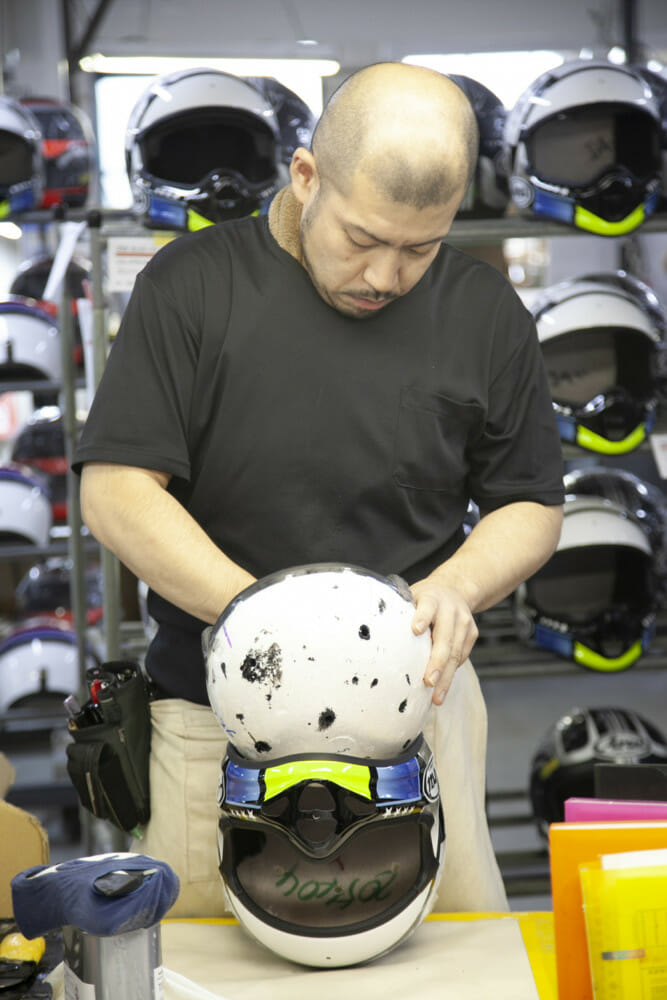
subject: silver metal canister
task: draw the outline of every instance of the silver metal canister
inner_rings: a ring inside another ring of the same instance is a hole
[[[63,926],[65,1000],[156,1000],[163,1000],[163,976],[160,928],[159,923],[151,927],[109,936],[95,936],[72,926]]]

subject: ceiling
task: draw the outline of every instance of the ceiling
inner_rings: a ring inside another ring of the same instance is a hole
[[[102,16],[86,51],[113,55],[150,54],[198,56],[333,57],[346,69],[385,59],[399,59],[410,53],[489,51],[549,48],[577,53],[583,47],[591,47],[597,54],[628,38],[628,16],[631,36],[641,42],[647,55],[667,58],[667,0],[449,0],[100,0],[68,0],[72,39],[80,42],[95,12]],[[302,44],[304,39],[318,44]]]

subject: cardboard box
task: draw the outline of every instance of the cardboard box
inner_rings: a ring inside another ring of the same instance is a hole
[[[49,849],[47,833],[35,816],[4,801],[0,801],[0,843],[2,847],[0,851],[0,918],[13,918],[13,910],[11,892],[11,880],[16,874],[34,865],[47,864],[49,860]],[[0,751],[0,794],[3,800],[15,777],[14,769],[8,759]]]

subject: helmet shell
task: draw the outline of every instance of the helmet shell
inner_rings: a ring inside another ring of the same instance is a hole
[[[134,199],[135,212],[143,215],[145,223],[157,228],[188,229],[257,212],[276,191],[279,184],[280,131],[276,114],[268,100],[250,83],[232,75],[203,67],[163,75],[155,79],[139,97],[128,119],[125,144],[127,170]]]
[[[44,481],[33,469],[10,462],[0,466],[0,539],[7,543],[20,543],[31,544],[42,548],[48,546],[53,519],[50,498]]]
[[[645,79],[634,68],[600,60],[574,59],[539,76],[523,93],[509,113],[505,122],[503,158],[509,181],[510,196],[518,209],[528,214],[549,218],[604,236],[620,236],[637,228],[658,206],[661,183],[660,139],[661,126],[659,103]]]
[[[564,801],[570,797],[595,797],[594,767],[596,763],[638,764],[667,762],[667,740],[654,724],[628,707],[573,707],[552,725],[542,739],[531,760],[529,793],[534,817],[541,834],[546,837],[550,823],[564,821]]]
[[[86,204],[95,163],[94,149],[95,143],[92,126],[87,116],[81,109],[69,103],[46,97],[26,97],[21,99],[21,105],[32,113],[39,124],[42,137],[41,146],[45,177],[45,184],[40,207],[49,208],[59,204],[80,207]]]
[[[0,303],[0,374],[5,380],[20,381],[40,379],[60,381],[62,377],[62,364],[60,338],[57,327],[52,316],[38,307],[14,300]]]
[[[265,577],[239,594],[204,636],[207,691],[212,708],[234,747],[247,758],[258,759],[310,752],[328,752],[366,758],[386,758],[402,752],[422,730],[431,703],[432,691],[423,681],[431,646],[430,635],[412,633],[413,600],[407,584],[354,566],[333,563],[300,566]]]
[[[641,444],[653,427],[664,396],[667,370],[666,314],[649,286],[622,271],[590,274],[558,283],[545,290],[531,305],[546,366],[553,402],[562,439],[589,450],[618,454],[632,450]]]
[[[507,110],[496,94],[480,82],[465,75],[451,74],[449,78],[462,89],[474,110],[479,132],[479,150],[474,176],[457,214],[460,218],[503,215],[509,203],[508,187],[502,164],[504,127],[507,114]]]
[[[42,139],[39,122],[29,109],[13,98],[0,95],[0,205],[6,205],[10,214],[17,214],[38,208],[41,203],[45,182],[45,173],[41,147]]]
[[[76,634],[59,619],[42,616],[18,626],[8,633],[0,644],[0,713],[29,704],[60,703],[65,696],[78,690],[80,685],[78,643]],[[88,652],[86,664],[90,667],[97,665],[96,658]]]
[[[301,97],[281,82],[272,77],[245,77],[247,81],[259,90],[270,103],[276,114],[280,135],[280,157],[283,164],[289,167],[295,149],[301,147],[310,148],[313,133],[316,123],[316,116]]]

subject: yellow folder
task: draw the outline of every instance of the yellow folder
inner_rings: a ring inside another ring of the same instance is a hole
[[[595,1000],[659,1000],[667,995],[667,864],[660,865],[605,868],[600,860],[579,865],[590,967]]]

